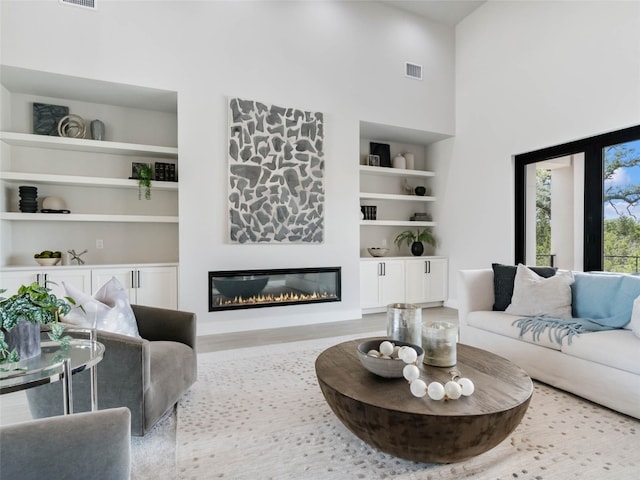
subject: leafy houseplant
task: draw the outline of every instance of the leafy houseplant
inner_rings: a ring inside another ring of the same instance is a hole
[[[395,243],[400,249],[402,243],[406,243],[411,249],[412,254],[419,257],[424,251],[423,241],[433,246],[436,246],[436,240],[428,227],[424,229],[408,230],[399,233],[395,239]]]
[[[150,201],[151,195],[151,189],[152,169],[149,164],[142,164],[138,167],[137,174],[139,190],[139,201],[142,196],[142,190],[144,187],[145,193],[145,199]]]
[[[0,364],[17,362],[21,359],[16,349],[11,350],[6,340],[6,335],[22,322],[28,322],[32,324],[51,324],[50,339],[65,342],[69,337],[61,338],[65,326],[58,321],[60,316],[68,313],[71,309],[71,304],[75,304],[74,300],[68,297],[61,299],[50,293],[50,289],[35,283],[28,285],[22,285],[16,294],[8,298],[0,298]],[[0,290],[1,294],[6,290]]]

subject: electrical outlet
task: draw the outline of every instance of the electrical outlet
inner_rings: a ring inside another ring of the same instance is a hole
[[[103,241],[102,239],[97,239],[96,242],[96,248],[99,249],[103,249],[104,246]]]

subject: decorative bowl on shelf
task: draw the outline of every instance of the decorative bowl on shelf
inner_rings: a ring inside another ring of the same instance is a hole
[[[367,354],[372,350],[378,351],[380,344],[386,340],[398,347],[409,346],[415,349],[418,356],[416,362],[418,365],[422,363],[424,356],[424,349],[419,346],[405,342],[394,340],[387,338],[378,338],[380,339],[368,340],[360,343],[357,348],[357,354],[362,365],[371,372],[379,376],[387,378],[403,378],[403,370],[406,364],[401,358],[385,358]]]
[[[62,258],[35,258],[35,260],[39,265],[44,266],[53,266],[59,263],[61,259]]]
[[[382,257],[387,253],[389,249],[387,248],[383,248],[374,247],[370,248],[366,248],[371,256],[375,257]]]

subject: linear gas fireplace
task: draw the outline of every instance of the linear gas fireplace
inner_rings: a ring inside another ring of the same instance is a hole
[[[279,269],[224,271],[217,271],[209,272],[209,311],[213,311],[304,304],[341,301],[341,267],[325,267],[323,268],[301,268]]]

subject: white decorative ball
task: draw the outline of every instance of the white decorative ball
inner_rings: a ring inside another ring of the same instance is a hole
[[[427,387],[424,381],[420,379],[416,379],[410,383],[410,390],[411,392],[414,396],[419,398],[424,396],[427,392]]]
[[[399,353],[399,357],[406,363],[410,364],[414,363],[417,359],[417,354],[416,350],[411,347],[405,346],[400,349]]]
[[[469,379],[467,378],[461,378],[457,380],[457,382],[461,388],[461,394],[464,396],[469,396],[473,394],[475,389],[474,383]]]
[[[380,352],[382,355],[391,356],[394,350],[394,344],[388,341],[384,341],[380,344],[379,348]]]
[[[367,355],[372,357],[376,357],[376,358],[380,356],[380,353],[376,350],[372,349],[367,352]]]
[[[395,345],[394,346],[394,350],[391,356],[393,357],[391,358],[400,358],[399,355],[399,351],[400,347]]]
[[[461,394],[461,387],[457,382],[453,381],[450,381],[445,384],[444,389],[447,396],[449,398],[454,400],[460,398]]]
[[[441,400],[444,398],[445,392],[444,386],[438,382],[431,382],[428,386],[428,396],[433,400]]]
[[[420,372],[417,366],[411,364],[407,364],[403,369],[403,374],[404,378],[410,382],[411,382],[419,378]]]

